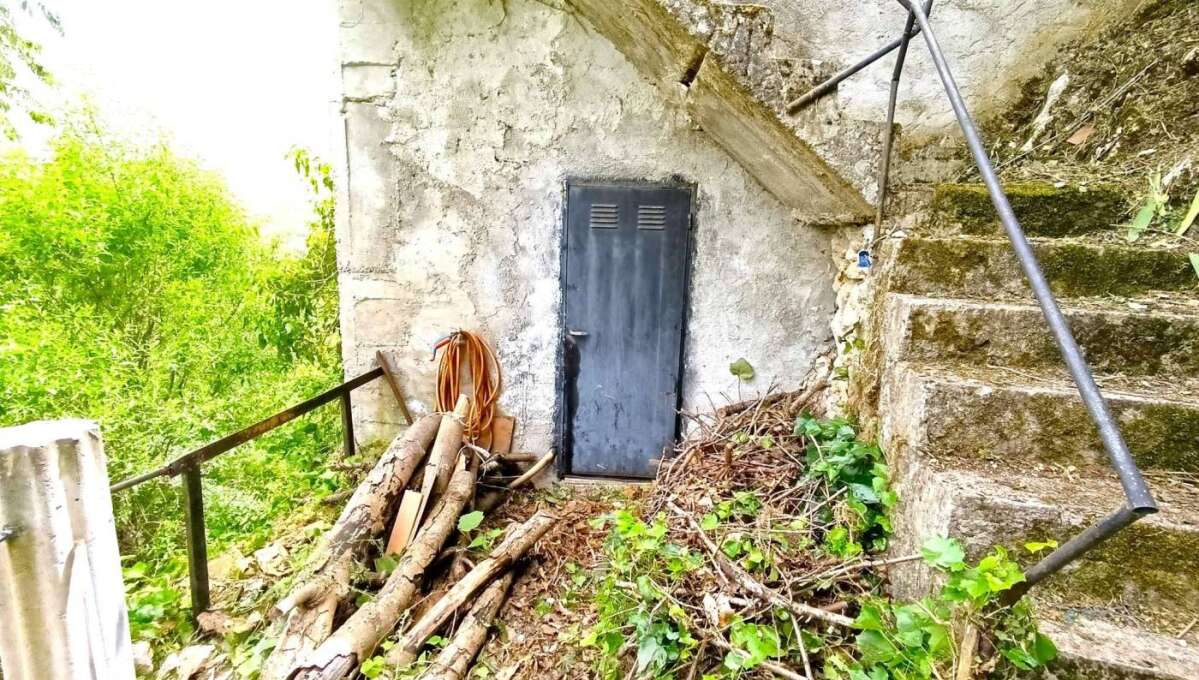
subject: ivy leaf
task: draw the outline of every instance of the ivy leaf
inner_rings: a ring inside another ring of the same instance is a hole
[[[1188,211],[1174,233],[1178,236],[1184,236],[1191,226],[1199,216],[1199,189],[1196,194],[1190,206]]]
[[[1051,639],[1037,632],[1034,642],[1032,654],[1041,665],[1047,664],[1057,658],[1058,652],[1056,646]]]
[[[460,517],[457,527],[460,532],[467,533],[477,528],[482,522],[484,517],[484,513],[480,511],[473,511]]]
[[[755,375],[754,367],[744,358],[740,358],[730,365],[729,369],[732,374],[741,380],[747,382],[753,379]]]
[[[959,571],[964,567],[965,554],[963,548],[957,540],[945,537],[934,537],[925,541],[921,548],[921,553],[927,564],[952,571]]]
[[[1052,539],[1041,542],[1029,542],[1024,545],[1025,549],[1032,554],[1036,554],[1049,549],[1056,549],[1059,545],[1057,541]]]
[[[886,664],[894,662],[899,654],[899,650],[895,646],[882,632],[874,630],[867,630],[857,634],[856,641],[857,645],[862,654],[863,661],[869,665]]]
[[[860,613],[854,622],[854,626],[861,630],[869,630],[880,631],[884,629],[884,623],[882,619],[882,611],[877,605],[871,604],[867,604],[862,606]]]
[[[716,529],[719,524],[719,519],[715,513],[707,513],[702,517],[700,525],[702,530],[709,531]]]

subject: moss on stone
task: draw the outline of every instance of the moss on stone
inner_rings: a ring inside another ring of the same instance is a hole
[[[1033,305],[1022,308],[990,308],[951,303],[947,306],[913,307],[908,311],[911,334],[905,349],[909,357],[924,360],[950,359],[979,365],[994,364],[1027,369],[1064,366],[1061,355],[1048,330],[1042,312]],[[1199,375],[1199,318],[1144,314],[1130,314],[1124,309],[1113,306],[1114,313],[1108,314],[1095,310],[1067,312],[1072,329],[1092,368],[1098,373],[1148,375]]]
[[[1169,609],[1199,612],[1199,590],[1194,587],[1199,574],[1199,533],[1184,531],[1171,527],[1155,525],[1143,521],[1115,535],[1072,567],[1064,577],[1060,586],[1063,592],[1077,592],[1104,601],[1125,599],[1130,586],[1143,595],[1137,599],[1146,610]]]
[[[1056,187],[1043,181],[1004,184],[1004,189],[1015,213],[1026,233],[1035,236],[1062,237],[1109,230],[1123,219],[1127,203],[1116,186],[1108,185]],[[942,184],[935,189],[932,205],[934,215],[968,233],[995,233],[1003,231],[986,186],[975,184]]]
[[[1184,252],[1172,250],[1159,250],[1069,242],[1035,243],[1034,250],[1056,295],[1067,297],[1080,297],[1113,295],[1128,296],[1153,290],[1168,291],[1190,291],[1196,289],[1196,278]],[[895,290],[899,292],[984,298],[999,296],[1029,297],[1031,293],[1009,244],[1005,242],[962,239],[932,239],[910,238],[904,240],[893,281]]]
[[[1034,248],[1047,275],[1064,296],[1133,295],[1150,290],[1193,290],[1196,286],[1196,277],[1184,252],[1169,250],[1156,250],[1111,246],[1098,247],[1077,243],[1043,245]]]

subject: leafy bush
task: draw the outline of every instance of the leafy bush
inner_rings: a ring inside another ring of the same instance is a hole
[[[327,167],[298,152],[294,159],[317,193],[306,256],[288,256],[266,243],[219,180],[161,146],[138,148],[114,142],[95,130],[73,129],[64,133],[45,162],[16,153],[0,158],[0,343],[0,426],[51,418],[81,417],[100,422],[113,480],[146,470],[328,387],[339,379],[330,174]],[[215,549],[247,532],[264,531],[270,519],[331,487],[336,480],[322,471],[321,461],[338,442],[337,414],[326,408],[223,457],[204,468],[209,532]],[[174,484],[153,481],[114,497],[123,548],[153,565],[169,563],[182,535],[182,513]]]
[[[833,680],[928,680],[949,676],[956,661],[957,650],[953,637],[955,625],[968,621],[993,638],[992,644],[1006,663],[995,670],[994,677],[1005,677],[1043,667],[1058,655],[1053,642],[1038,632],[1025,599],[1010,607],[1001,606],[1001,596],[1026,578],[1021,570],[1002,547],[996,547],[973,567],[965,561],[965,551],[955,539],[933,538],[925,542],[921,552],[925,562],[945,574],[945,582],[939,593],[911,603],[888,602],[880,598],[868,598],[863,601],[854,626],[860,631],[855,639],[860,658],[854,660],[840,654],[829,657],[825,665],[825,676]]]
[[[809,476],[826,479],[832,489],[845,489],[848,498],[847,505],[854,515],[846,521],[842,521],[824,536],[825,550],[836,556],[845,558],[885,549],[892,529],[887,513],[898,502],[897,494],[889,488],[890,474],[881,450],[877,445],[859,440],[853,426],[844,419],[819,420],[806,414],[796,419],[795,435],[805,435],[809,442],[806,452]]]

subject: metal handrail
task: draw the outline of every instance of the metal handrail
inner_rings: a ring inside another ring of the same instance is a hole
[[[1029,569],[1025,581],[1010,591],[1009,599],[1013,601],[1021,597],[1032,587],[1133,522],[1159,509],[1146,482],[1135,462],[1047,281],[1033,250],[1004,192],[930,23],[932,0],[926,0],[923,7],[913,0],[896,0],[909,12],[904,32],[898,43],[875,52],[868,58],[819,85],[796,102],[809,102],[830,91],[841,81],[895,49],[899,49],[891,85],[883,157],[879,176],[877,225],[880,229],[886,199],[898,86],[909,41],[919,32],[923,37],[979,172],[1035,297],[1087,410],[1098,429],[1102,443],[1118,476],[1125,495],[1125,502],[1120,508],[1064,543]]]
[[[351,391],[381,377],[385,378],[398,403],[407,423],[411,424],[412,420],[390,360],[383,352],[377,352],[379,366],[300,403],[285,409],[238,431],[179,456],[163,466],[125,479],[111,486],[110,492],[118,492],[161,477],[182,476],[182,500],[187,530],[188,566],[193,621],[210,606],[210,589],[207,562],[207,546],[202,485],[202,464],[264,434],[321,406],[336,400],[340,401],[343,436],[344,456],[349,457],[355,453],[352,413]],[[0,541],[9,537],[0,530]]]

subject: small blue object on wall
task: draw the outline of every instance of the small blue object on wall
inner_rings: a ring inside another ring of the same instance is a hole
[[[871,267],[872,263],[869,251],[865,250],[858,251],[858,266],[863,269]]]

